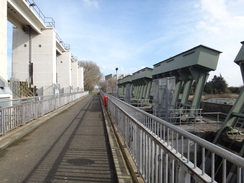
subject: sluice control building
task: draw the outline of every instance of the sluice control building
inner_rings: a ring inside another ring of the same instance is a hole
[[[22,82],[27,82],[29,87],[33,90],[36,95],[48,95],[60,93],[75,92],[84,90],[83,77],[83,69],[78,67],[77,59],[71,56],[70,46],[64,43],[55,30],[55,21],[50,17],[45,17],[36,4],[29,1],[1,0],[0,17],[6,28],[8,19],[14,26],[13,31],[12,56],[12,80],[16,80]],[[1,59],[3,63],[4,68],[1,67],[0,75],[6,83],[7,77],[6,75],[7,71],[7,51],[2,48],[6,46],[7,42],[7,29],[0,33],[1,38],[3,38],[5,46],[1,46]]]

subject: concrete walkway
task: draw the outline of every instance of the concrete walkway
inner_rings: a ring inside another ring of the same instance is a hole
[[[104,118],[98,95],[89,95],[76,103],[70,104],[40,119],[34,121],[25,126],[11,132],[0,138],[0,146],[1,150],[0,157],[0,182],[92,182],[96,183],[105,182],[133,182],[125,164],[115,138],[106,120]]]

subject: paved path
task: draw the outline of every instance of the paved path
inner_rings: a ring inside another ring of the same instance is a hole
[[[36,182],[92,182],[96,183],[111,182],[117,182],[116,175],[110,151],[103,121],[103,117],[99,100],[98,95],[90,95],[64,111],[60,114],[50,119],[35,130],[26,136],[0,152],[0,182]]]

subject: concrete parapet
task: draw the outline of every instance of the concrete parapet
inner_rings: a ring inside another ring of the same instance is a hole
[[[228,114],[227,113],[229,112],[233,105],[223,104],[214,103],[206,102],[201,102],[201,108],[202,108],[204,112],[220,112]]]

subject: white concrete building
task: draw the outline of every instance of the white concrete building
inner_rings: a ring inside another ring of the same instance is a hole
[[[11,99],[12,97],[12,93],[9,89],[7,79],[8,81],[7,74],[7,0],[1,0],[0,3],[0,41],[1,39],[0,44],[0,100],[3,99]],[[1,108],[1,104],[0,106]]]
[[[70,93],[71,91],[71,59],[71,55],[70,51],[65,51],[61,53],[62,54],[57,53],[57,82],[59,85],[60,89],[60,93]]]
[[[43,32],[39,35],[30,28],[26,28],[25,32],[18,28],[14,28],[13,33],[12,68],[12,77],[19,79],[21,81],[27,81],[32,85],[36,86],[38,95],[49,95],[54,94],[54,88],[56,87],[52,86],[57,84],[57,80],[56,75],[57,71],[56,66],[56,31],[51,27],[41,31]]]
[[[83,76],[82,69],[78,69],[77,61],[72,59],[69,46],[65,45],[58,35],[55,29],[55,21],[49,16],[47,20],[35,3],[30,3],[29,1],[1,0],[0,3],[0,21],[1,25],[0,34],[0,65],[1,63],[0,72],[0,98],[4,95],[10,96],[11,92],[7,86],[7,21],[9,21],[16,26],[13,31],[12,60],[12,78],[13,78],[21,82],[28,82],[28,85],[32,87],[36,87],[36,91],[38,95],[49,95],[64,92],[66,93],[71,92],[71,88],[78,92],[83,86]]]
[[[79,87],[78,82],[78,63],[76,59],[72,58],[71,61],[71,80],[72,88],[72,92],[77,92],[79,90],[78,85]]]

